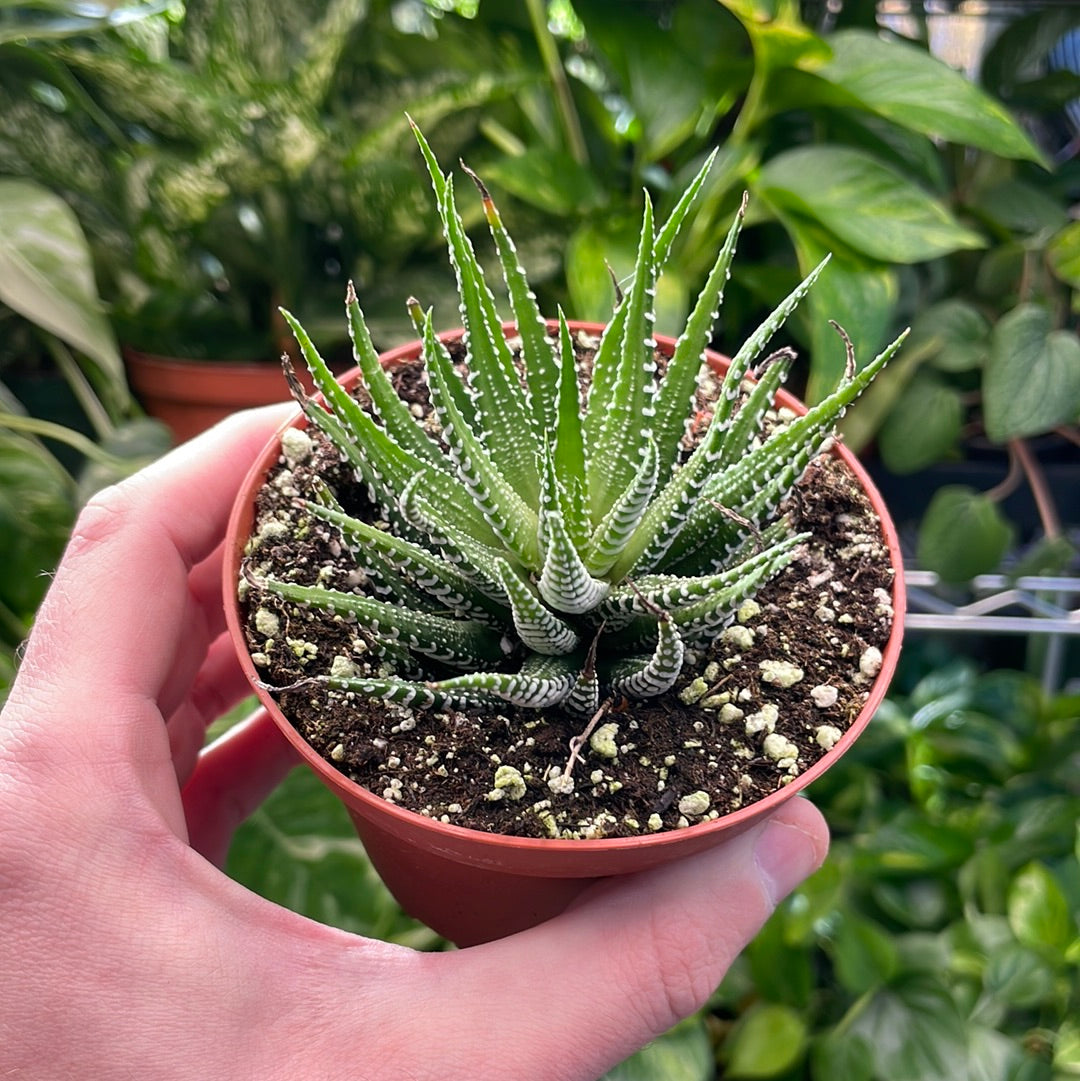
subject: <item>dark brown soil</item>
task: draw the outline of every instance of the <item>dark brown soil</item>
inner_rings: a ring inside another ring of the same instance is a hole
[[[698,653],[673,691],[655,699],[611,703],[584,740],[586,721],[559,710],[418,710],[338,692],[307,678],[329,672],[335,658],[344,658],[361,673],[375,670],[362,629],[345,618],[294,605],[249,585],[244,588],[249,649],[268,686],[302,685],[278,695],[281,707],[305,738],[338,769],[372,791],[411,810],[470,828],[528,836],[624,836],[677,828],[736,810],[774,791],[811,767],[846,730],[866,699],[891,629],[893,574],[877,517],[842,460],[826,454],[810,467],[786,506],[797,530],[813,533],[792,564],[764,587],[706,653]],[[343,504],[359,517],[368,503],[340,465],[337,454],[316,437],[314,453],[303,461],[284,462],[263,491],[248,563],[253,573],[348,589],[357,583],[355,565],[334,529],[306,517],[296,504],[317,474],[328,475]],[[415,399],[425,401],[425,387],[415,384]]]

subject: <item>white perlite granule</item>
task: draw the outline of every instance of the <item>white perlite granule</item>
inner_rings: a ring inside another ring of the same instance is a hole
[[[836,704],[838,697],[838,689],[827,684],[823,684],[815,687],[810,691],[810,696],[814,703],[818,708],[825,709],[829,708]]]

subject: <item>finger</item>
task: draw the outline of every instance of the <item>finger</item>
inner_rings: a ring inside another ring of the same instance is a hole
[[[192,775],[181,792],[191,846],[219,867],[224,863],[233,834],[238,826],[258,807],[299,761],[296,753],[265,712],[261,710],[235,726],[202,753]]]
[[[787,893],[822,862],[827,849],[827,830],[819,813],[804,799],[791,800],[763,825],[709,852],[632,878],[606,881],[560,917],[508,939],[447,956],[450,960],[431,963],[423,975],[437,1001],[444,994],[440,1031],[454,1034],[450,1050],[455,1060],[467,1061],[470,1054],[514,1064],[517,1076],[593,1079],[704,1004],[730,965]],[[555,988],[538,1006],[538,980]],[[471,1004],[485,1002],[483,1017]]]
[[[110,734],[122,738],[130,718],[118,697],[127,695],[141,703],[155,698],[167,678],[188,630],[180,616],[189,613],[188,572],[221,542],[227,515],[245,473],[273,429],[289,414],[286,408],[272,407],[237,415],[92,500],[79,519],[52,586],[39,611],[39,620],[11,699],[30,690],[40,708],[42,695],[52,700],[49,721],[55,738],[67,738],[54,727],[68,725],[96,746]],[[98,709],[83,710],[88,694]]]
[[[206,728],[252,693],[252,689],[237,660],[234,646],[229,636],[222,633],[212,645],[199,671],[189,682],[189,694],[167,719],[169,743],[178,780],[181,786],[189,779],[205,741]]]
[[[185,614],[182,618],[186,631],[178,643],[173,662],[157,696],[163,714],[168,717],[185,701],[193,681],[205,663],[208,651],[212,643],[225,631],[225,614],[222,599],[222,564],[224,547],[221,543],[211,555],[192,568],[188,578],[188,596],[185,602]]]

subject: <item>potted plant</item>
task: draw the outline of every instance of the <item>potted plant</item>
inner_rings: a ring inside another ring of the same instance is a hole
[[[838,390],[809,412],[778,389],[795,355],[784,348],[752,367],[822,268],[801,284],[728,362],[702,363],[743,220],[736,218],[679,342],[653,339],[651,305],[655,280],[712,162],[707,162],[659,231],[646,201],[635,274],[606,328],[542,319],[494,203],[475,175],[507,285],[515,322],[502,324],[456,209],[453,187],[418,130],[460,288],[464,329],[437,336],[430,311],[410,303],[422,340],[378,357],[352,291],[347,311],[359,369],[338,384],[299,323],[286,313],[322,398],[309,398],[286,368],[303,413],[266,448],[239,496],[229,528],[225,580],[227,615],[244,670],[285,735],[346,804],[376,868],[405,908],[460,945],[502,936],[558,913],[591,879],[640,869],[702,849],[750,824],[820,774],[850,745],[882,697],[899,650],[903,605],[901,566],[889,518],[858,465],[830,436],[837,418],[889,359],[901,339],[858,372],[853,360]]]

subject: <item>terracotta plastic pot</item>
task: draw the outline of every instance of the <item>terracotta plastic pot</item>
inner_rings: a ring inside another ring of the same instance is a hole
[[[743,831],[802,790],[838,761],[867,725],[885,693],[900,653],[905,601],[902,563],[897,534],[877,491],[858,461],[840,445],[831,452],[840,456],[862,484],[878,515],[895,573],[892,602],[895,614],[881,669],[858,716],[834,749],[788,784],[759,801],[720,818],[679,830],[638,837],[585,840],[536,839],[492,834],[443,823],[392,804],[350,780],[314,751],[289,722],[269,693],[257,688],[262,703],[299,754],[346,806],[373,865],[405,911],[462,947],[510,935],[561,913],[580,892],[598,878],[641,871],[700,852]],[[228,530],[224,584],[227,619],[243,669],[254,684],[259,677],[246,649],[236,595],[242,553],[253,526],[255,495],[280,457],[279,435],[274,437],[253,467],[235,505]],[[418,341],[386,353],[381,359],[386,366],[417,358],[421,349]],[[781,390],[777,402],[801,413],[806,407]],[[601,325],[575,322],[573,329],[599,334]],[[355,370],[340,377],[347,387],[359,378]],[[658,336],[660,348],[670,352],[675,341]],[[728,362],[713,354],[709,359],[721,372]],[[441,335],[445,341],[460,337],[460,330]],[[300,415],[290,424],[305,427],[307,421]]]
[[[275,361],[242,361],[196,360],[157,356],[125,347],[124,356],[131,386],[147,413],[166,423],[178,444],[196,435],[238,410],[285,401],[288,397],[288,390],[279,364]],[[306,371],[301,370],[302,381],[310,392],[313,386]]]

